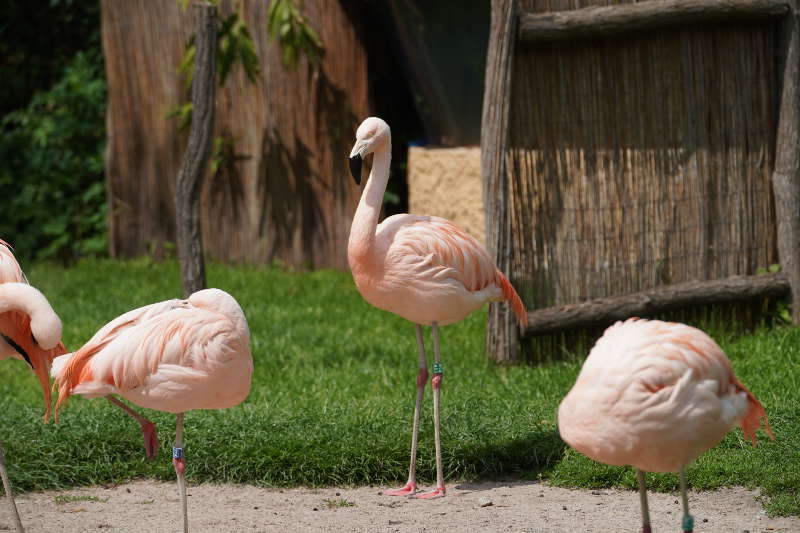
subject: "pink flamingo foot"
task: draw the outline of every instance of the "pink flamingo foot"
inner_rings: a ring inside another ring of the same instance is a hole
[[[446,494],[446,490],[444,486],[441,486],[434,490],[429,492],[424,493],[416,494],[410,497],[417,499],[435,499],[444,497]]]
[[[158,451],[158,441],[156,428],[155,424],[149,421],[144,421],[140,423],[144,441],[144,445],[147,459],[151,461],[156,458]]]
[[[642,533],[652,533],[652,530],[650,525],[649,524],[643,526]]]
[[[418,491],[417,486],[415,483],[408,482],[404,487],[397,489],[386,490],[382,491],[382,495],[389,496],[406,496],[414,494]]]

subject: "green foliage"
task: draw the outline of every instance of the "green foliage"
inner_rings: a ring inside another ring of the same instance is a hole
[[[173,118],[177,118],[178,121],[177,128],[179,132],[186,132],[191,124],[193,107],[192,102],[185,102],[170,109],[164,117],[168,119]]]
[[[231,164],[239,158],[235,153],[235,144],[233,140],[222,136],[218,136],[213,139],[212,150],[209,162],[209,171],[211,176],[215,176],[220,170]]]
[[[759,267],[756,270],[756,274],[761,275],[774,274],[780,272],[782,268],[780,264],[773,264],[768,267],[769,268]]]
[[[106,199],[103,179],[104,117],[106,87],[102,72],[102,59],[98,53],[80,52],[65,67],[61,79],[47,91],[37,93],[26,107],[8,114],[0,120],[3,134],[0,138],[0,213],[0,236],[13,244],[21,256],[68,259],[79,256],[104,254],[106,247]]]
[[[49,89],[62,75],[64,66],[80,51],[100,51],[100,2],[79,0],[27,0],[0,2],[0,96],[0,117],[26,107],[35,93]]]
[[[321,58],[324,52],[324,48],[321,40],[316,32],[308,23],[293,0],[273,0],[270,4],[267,16],[267,29],[270,36],[277,39],[281,45],[283,54],[283,63],[286,68],[296,68],[300,57],[303,53],[312,64],[317,63]]]
[[[232,482],[271,486],[396,485],[406,480],[417,367],[416,343],[412,324],[364,303],[348,274],[328,271],[294,273],[272,268],[208,265],[209,285],[227,290],[239,300],[250,324],[254,372],[250,396],[241,406],[219,411],[192,411],[186,415],[187,476],[191,482]],[[449,481],[519,477],[581,487],[635,486],[632,469],[600,465],[567,448],[557,434],[556,409],[578,374],[582,352],[571,362],[556,362],[533,367],[506,367],[489,364],[483,352],[485,312],[480,312],[457,324],[442,328],[442,358],[445,368],[442,398],[444,472]],[[41,424],[40,389],[24,361],[0,361],[0,417],[12,483],[22,491],[123,481],[142,476],[175,481],[168,451],[176,422],[171,414],[143,410],[158,426],[162,452],[156,462],[146,462],[138,424],[103,400],[71,399],[56,425]],[[774,514],[800,514],[800,374],[794,370],[800,365],[800,328],[778,328],[721,340],[738,376],[764,403],[777,438],[774,442],[762,437],[758,448],[750,448],[738,429],[688,468],[689,482],[693,489],[706,490],[731,484],[763,488],[767,510]],[[176,261],[157,263],[145,258],[136,261],[84,260],[69,269],[39,263],[28,269],[29,280],[46,294],[64,321],[64,342],[74,350],[107,321],[132,308],[182,294]],[[421,483],[435,481],[430,388],[423,406],[418,466]],[[676,475],[647,475],[654,490],[669,491],[676,488]]]
[[[240,64],[251,83],[255,83],[260,70],[257,55],[252,37],[238,11],[232,13],[222,21],[218,34],[218,61],[217,66],[220,86],[224,85],[228,75],[235,64]]]

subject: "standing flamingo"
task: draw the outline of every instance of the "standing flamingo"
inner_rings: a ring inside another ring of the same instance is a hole
[[[377,224],[384,194],[388,182],[391,154],[391,137],[389,125],[379,117],[369,117],[358,127],[355,144],[350,155],[350,169],[356,184],[360,185],[362,160],[369,153],[374,153],[373,165],[353,219],[348,246],[348,259],[356,286],[364,299],[375,307],[395,313],[415,324],[419,358],[419,370],[416,381],[417,393],[413,422],[409,476],[406,485],[400,489],[384,491],[384,495],[408,495],[421,498],[443,497],[446,493],[442,468],[440,434],[440,390],[443,373],[440,357],[438,327],[460,321],[487,302],[509,300],[520,323],[525,326],[527,318],[523,304],[508,280],[497,268],[483,247],[472,237],[448,221],[439,217],[402,214],[392,216]],[[434,354],[433,374],[432,378],[437,485],[434,491],[417,494],[416,461],[420,408],[428,375],[422,331],[422,325],[431,325]]]
[[[71,394],[80,394],[90,398],[117,394],[140,406],[176,414],[176,437],[173,449],[173,463],[181,492],[184,532],[188,532],[188,522],[183,441],[183,413],[195,409],[218,409],[232,407],[242,402],[249,392],[253,367],[249,344],[249,331],[245,315],[233,297],[220,289],[206,289],[194,293],[186,300],[175,299],[149,305],[127,312],[104,326],[77,352],[54,359],[52,372],[60,392],[56,405],[56,419],[60,407]]]
[[[49,392],[49,382],[46,372],[50,365],[50,358],[45,356],[60,344],[62,327],[59,319],[44,296],[36,289],[26,283],[12,282],[0,283],[0,359],[12,357],[25,360],[32,368],[36,374],[40,376],[40,369],[45,366],[45,390]],[[5,454],[0,444],[0,474],[9,504],[14,518],[17,531],[22,533],[23,527],[14,500],[12,491],[5,465]],[[46,409],[49,413],[49,402]]]
[[[574,385],[559,407],[558,420],[560,435],[569,445],[592,459],[612,465],[630,465],[637,469],[644,533],[651,533],[644,472],[679,472],[683,509],[683,531],[693,531],[693,518],[689,513],[684,469],[690,462],[715,445],[738,423],[746,435],[756,446],[756,431],[763,421],[767,433],[774,439],[765,411],[757,399],[734,375],[730,362],[719,346],[704,332],[686,325],[652,320],[630,319],[609,327],[590,352]]]
[[[20,354],[24,352],[26,360],[32,368],[42,388],[45,407],[44,422],[48,422],[51,406],[51,393],[49,377],[49,372],[52,359],[67,352],[64,346],[60,341],[60,332],[58,341],[48,349],[39,344],[31,329],[31,317],[22,312],[14,312],[7,316],[3,329],[3,334],[13,339]],[[0,284],[9,283],[20,283],[27,284],[28,282],[8,243],[0,239]]]

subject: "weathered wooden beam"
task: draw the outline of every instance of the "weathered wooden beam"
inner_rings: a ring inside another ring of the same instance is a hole
[[[537,335],[586,327],[600,327],[631,317],[642,317],[699,304],[718,304],[762,298],[778,298],[786,295],[789,290],[789,282],[783,273],[769,275],[739,276],[718,280],[690,282],[661,287],[636,293],[594,300],[582,303],[536,310],[528,313],[528,326],[524,332],[524,336]]]
[[[508,275],[511,264],[510,223],[507,199],[507,180],[506,157],[509,129],[509,112],[511,100],[512,73],[518,15],[516,0],[492,0],[490,33],[487,56],[481,132],[481,165],[487,246],[498,267]],[[519,358],[519,334],[512,311],[508,306],[492,303],[489,309],[486,336],[486,351],[493,360],[505,362],[516,362]]]
[[[180,261],[183,287],[185,297],[206,287],[206,283],[200,215],[200,195],[210,153],[214,129],[217,39],[217,7],[209,2],[200,1],[193,4],[196,17],[195,45],[196,49],[194,74],[192,84],[192,121],[187,146],[176,182],[176,229],[178,256]]]
[[[519,29],[519,42],[529,44],[561,40],[602,37],[629,33],[635,31],[657,29],[695,23],[774,18],[786,15],[790,10],[788,0],[651,0],[637,3],[585,8],[576,10],[545,13],[525,13],[520,16]]]
[[[782,26],[780,42],[782,49],[781,59],[782,73],[778,127],[776,138],[776,159],[772,179],[776,213],[778,249],[783,272],[789,280],[793,297],[792,316],[794,324],[800,324],[800,114],[800,20],[795,2],[791,15],[786,18]]]

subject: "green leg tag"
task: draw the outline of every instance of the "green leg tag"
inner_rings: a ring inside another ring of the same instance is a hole
[[[433,374],[443,374],[443,365],[440,363],[434,363],[433,368]]]
[[[694,527],[694,520],[693,516],[689,515],[685,515],[683,518],[682,524],[683,530],[689,532],[693,531]]]

